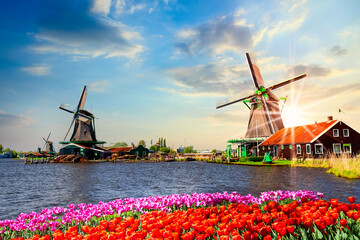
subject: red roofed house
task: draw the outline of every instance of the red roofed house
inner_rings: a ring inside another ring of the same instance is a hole
[[[299,158],[319,158],[324,157],[328,154],[339,154],[344,153],[352,155],[358,154],[360,151],[360,133],[353,129],[343,122],[338,120],[333,120],[333,117],[328,117],[328,121],[308,125],[286,128],[280,130],[262,142],[259,146],[260,155],[263,155],[267,152],[271,151],[271,155],[275,157],[288,159]]]

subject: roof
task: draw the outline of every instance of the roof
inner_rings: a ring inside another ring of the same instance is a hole
[[[288,128],[284,128],[272,135],[260,144],[260,146],[275,145],[282,145],[300,143],[311,143],[317,139],[326,132],[337,123],[340,122],[337,120],[332,120],[323,122],[307,125],[292,127]]]
[[[131,147],[121,147],[117,148],[110,148],[109,150],[112,152],[127,152],[131,150],[133,148]]]

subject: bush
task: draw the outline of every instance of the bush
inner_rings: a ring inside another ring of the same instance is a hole
[[[239,158],[239,161],[242,162],[248,162],[250,161],[255,162],[259,162],[263,161],[263,156],[255,157],[257,156],[252,156],[250,157],[245,157]]]

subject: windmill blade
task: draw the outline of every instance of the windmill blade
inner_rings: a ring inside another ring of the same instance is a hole
[[[74,117],[72,120],[72,121],[69,128],[68,129],[64,138],[64,142],[66,138],[74,122],[76,118]]]
[[[61,106],[59,106],[59,109],[61,109],[72,114],[76,113],[75,112],[67,109]]]
[[[51,132],[50,132],[46,140],[47,143],[48,141],[48,140],[51,134]]]
[[[46,141],[42,149],[44,150],[47,143]]]
[[[77,111],[83,109],[83,107],[84,107],[87,94],[87,89],[86,85],[85,85],[82,92],[77,108]]]
[[[268,88],[265,89],[268,90],[273,90],[281,87],[294,82],[302,79],[303,78],[304,78],[308,75],[304,74],[302,74],[300,75],[295,77],[282,82],[274,85]]]
[[[258,95],[253,94],[246,97],[242,98],[241,98],[237,100],[232,101],[224,104],[219,105],[215,108],[217,109],[233,104],[247,99]]]
[[[246,53],[247,60],[249,64],[249,65],[252,75],[255,86],[257,89],[261,86],[264,86],[264,83],[259,69],[255,62],[255,57],[251,55],[248,53]]]

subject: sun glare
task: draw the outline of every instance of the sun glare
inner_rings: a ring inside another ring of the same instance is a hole
[[[298,126],[306,124],[306,122],[303,116],[303,113],[301,109],[295,105],[288,105],[290,106],[285,106],[282,112],[282,116],[285,127],[291,127]]]

